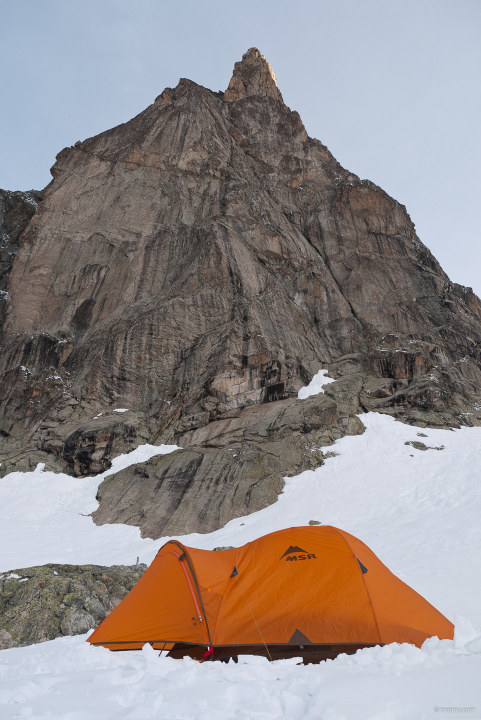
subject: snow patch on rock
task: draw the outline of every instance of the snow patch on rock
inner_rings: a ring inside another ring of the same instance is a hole
[[[312,378],[310,384],[300,389],[298,393],[298,399],[304,399],[316,395],[320,393],[324,393],[323,387],[330,383],[335,382],[335,380],[327,376],[328,370],[322,369]]]

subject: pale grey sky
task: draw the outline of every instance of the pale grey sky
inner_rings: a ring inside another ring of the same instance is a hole
[[[235,61],[251,46],[257,46],[272,65],[286,104],[299,112],[310,135],[322,140],[345,168],[376,183],[407,207],[423,242],[431,249],[453,281],[471,286],[481,296],[480,192],[481,188],[481,0],[226,0],[0,0],[0,65],[2,69],[0,127],[0,187],[11,190],[41,189],[51,180],[49,170],[58,152],[64,147],[126,121],[145,108],[167,86],[173,87],[184,76],[214,90],[226,90]]]

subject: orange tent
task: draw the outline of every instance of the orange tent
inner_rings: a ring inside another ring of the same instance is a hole
[[[407,642],[419,646],[430,636],[453,639],[454,626],[423,598],[388,570],[366,545],[347,532],[328,526],[292,528],[271,533],[237,549],[216,552],[189,548],[176,541],[167,542],[134,588],[89,637],[88,642],[115,650],[138,649],[148,642],[156,649],[167,649],[174,658],[186,655],[200,659],[209,648],[213,648],[210,658],[221,659],[241,654],[262,654],[272,658],[303,656],[305,661],[316,661],[345,652],[354,652],[361,647],[394,642]]]

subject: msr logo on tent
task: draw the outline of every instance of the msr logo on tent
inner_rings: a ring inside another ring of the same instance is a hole
[[[286,561],[293,561],[304,560],[317,559],[315,554],[308,553],[302,549],[296,546],[290,546],[286,551],[281,557],[280,560],[286,557]]]

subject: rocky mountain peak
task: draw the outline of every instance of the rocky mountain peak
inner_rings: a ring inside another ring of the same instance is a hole
[[[481,425],[481,302],[470,289],[452,283],[417,235],[405,208],[375,185],[344,170],[322,143],[308,136],[297,113],[284,105],[270,65],[254,48],[237,65],[224,97],[185,79],[130,121],[60,152],[36,213],[25,212],[9,197],[0,203],[0,228],[10,239],[4,249],[6,315],[0,359],[0,475],[45,463],[47,468],[84,476],[107,470],[113,457],[143,444],[178,444],[183,449],[110,476],[100,485],[95,521],[136,524],[150,537],[208,531],[275,501],[285,477],[321,464],[322,449],[344,435],[362,432],[361,413],[374,410],[420,426]],[[321,393],[300,401],[297,393],[323,368],[335,380]],[[11,265],[12,239],[19,248]]]
[[[250,48],[243,56],[242,60],[235,64],[233,75],[230,82],[224,97],[225,102],[231,102],[248,97],[254,96],[263,97],[271,97],[283,103],[282,96],[277,86],[276,78],[271,66],[257,48]]]

